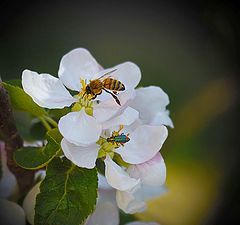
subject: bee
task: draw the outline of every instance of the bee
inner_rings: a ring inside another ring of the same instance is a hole
[[[129,134],[126,135],[123,133],[120,134],[120,132],[123,128],[123,126],[121,125],[119,130],[117,132],[115,131],[113,132],[111,137],[107,138],[107,142],[110,142],[116,144],[118,147],[119,145],[119,144],[123,146],[126,143],[130,140],[129,135]]]
[[[125,89],[125,87],[123,83],[116,79],[110,77],[104,78],[105,76],[110,74],[116,71],[118,69],[115,69],[103,75],[99,78],[98,79],[90,80],[89,84],[86,85],[86,94],[92,96],[91,99],[95,99],[96,97],[102,93],[102,90],[112,95],[112,96],[119,105],[121,105],[119,100],[116,95],[118,91],[124,91]]]

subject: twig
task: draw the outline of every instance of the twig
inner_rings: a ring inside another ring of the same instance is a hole
[[[23,146],[23,141],[19,135],[16,128],[8,93],[1,83],[0,84],[0,135],[2,138],[4,140],[7,154],[7,164],[12,173],[15,175],[19,185],[19,190],[21,194],[25,194],[33,184],[34,173],[35,172],[26,170],[16,165],[16,164],[13,159],[14,150],[15,151]]]

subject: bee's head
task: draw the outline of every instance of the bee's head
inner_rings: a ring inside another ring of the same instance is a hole
[[[86,87],[86,93],[89,95],[92,93],[91,88],[88,84]]]

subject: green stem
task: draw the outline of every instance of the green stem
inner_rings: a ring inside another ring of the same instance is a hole
[[[39,119],[42,123],[48,132],[49,131],[51,130],[50,124],[49,126],[48,122],[42,117],[39,117]]]
[[[53,126],[56,128],[58,127],[58,126],[57,122],[50,117],[46,116],[44,116],[44,119],[48,122]]]

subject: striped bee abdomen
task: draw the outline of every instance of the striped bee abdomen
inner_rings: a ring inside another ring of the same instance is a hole
[[[125,87],[123,83],[122,83],[118,80],[111,78],[106,78],[105,80],[104,78],[103,85],[104,87],[109,90],[118,91],[124,91],[125,89]]]

